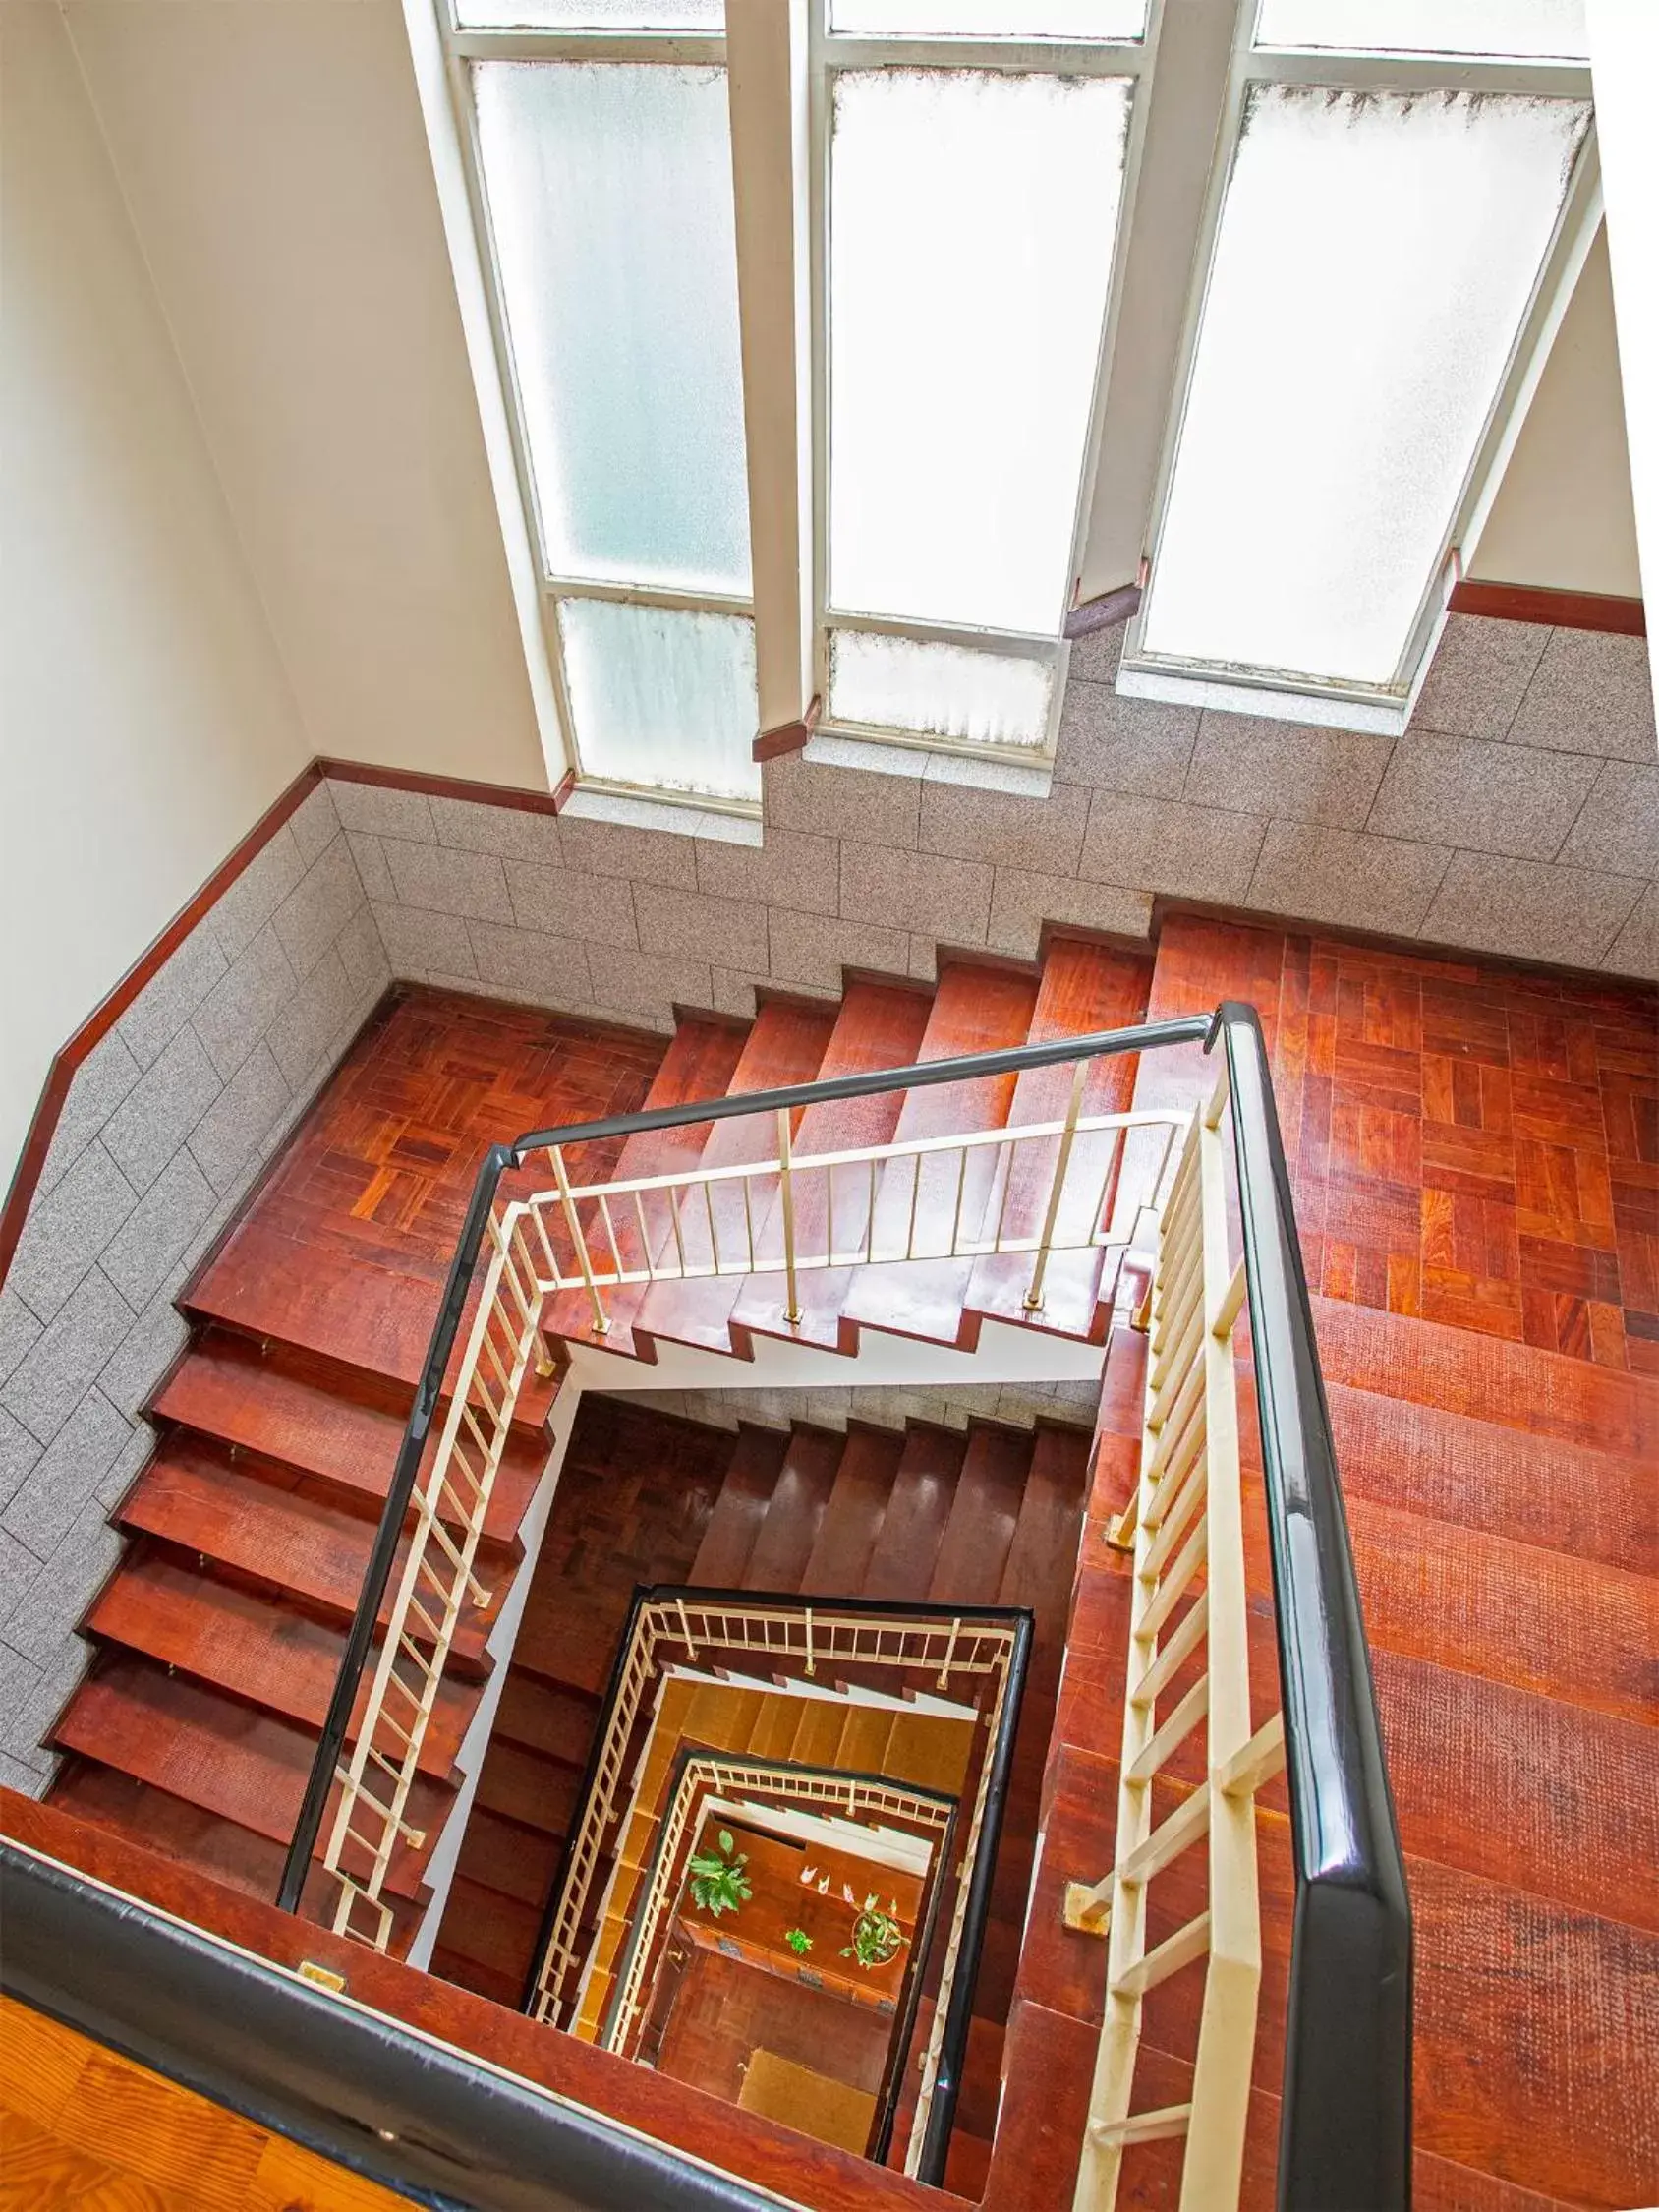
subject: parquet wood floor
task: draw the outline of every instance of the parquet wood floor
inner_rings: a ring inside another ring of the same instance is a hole
[[[18,2212],[45,2212],[58,2207],[120,2207],[122,2212],[394,2212],[412,2201],[364,2179],[114,2053],[8,1998],[0,1998],[0,2202]]]

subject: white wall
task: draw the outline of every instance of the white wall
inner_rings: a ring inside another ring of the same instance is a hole
[[[1467,572],[1476,578],[1635,598],[1641,591],[1607,237],[1604,225],[1585,261]]]
[[[0,517],[6,558],[0,621],[4,673],[0,854],[0,1182],[16,1156],[53,1053],[298,771],[311,750],[270,638],[58,10],[44,0],[10,0],[0,11],[0,253],[6,309],[0,330]]]
[[[547,786],[402,16],[393,0],[68,0],[66,16],[201,410],[202,422],[317,752],[535,788]]]

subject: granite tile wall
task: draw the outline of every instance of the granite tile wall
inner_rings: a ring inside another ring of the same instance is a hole
[[[316,787],[190,935],[76,1073],[0,1302],[0,1779],[33,1793],[44,1787],[53,1762],[37,1743],[83,1672],[89,1653],[75,1628],[114,1563],[120,1540],[106,1518],[148,1455],[152,1435],[139,1411],[187,1337],[172,1302],[202,1252],[327,1075],[392,977],[385,950],[327,786]]]
[[[764,769],[764,825],[690,821],[674,809],[577,798],[558,820],[359,786],[335,786],[336,799],[395,972],[667,1028],[675,1003],[750,1015],[757,982],[830,995],[848,966],[931,979],[940,946],[1032,957],[1045,920],[1142,937],[1158,894],[1636,977],[1659,975],[1659,772],[1645,641],[1467,616],[1451,617],[1409,731],[1398,739],[1119,697],[1115,633],[1074,649],[1052,785],[1027,771],[825,737]]]

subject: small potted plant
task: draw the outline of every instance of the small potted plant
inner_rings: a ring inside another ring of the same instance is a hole
[[[717,1850],[695,1853],[689,1860],[692,1895],[697,1906],[716,1918],[726,1911],[736,1912],[752,1895],[752,1887],[745,1871],[748,1854],[736,1851],[731,1833],[721,1829],[716,1835]]]
[[[890,1912],[880,1907],[878,1897],[868,1895],[854,1925],[852,1944],[841,1949],[840,1956],[853,1958],[863,1970],[869,1971],[889,1962],[908,1942],[897,1916],[897,1900],[890,1900]]]
[[[796,1927],[785,1932],[784,1942],[797,1956],[803,1956],[813,1949],[813,1940],[803,1929]]]

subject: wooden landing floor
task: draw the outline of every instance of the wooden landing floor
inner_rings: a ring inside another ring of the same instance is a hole
[[[110,2212],[397,2212],[412,2202],[137,2065],[10,1999],[0,1998],[0,2203],[36,2212],[62,2207],[107,2208]]]

